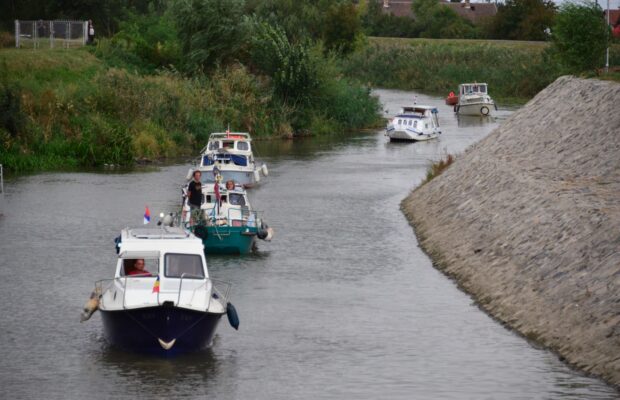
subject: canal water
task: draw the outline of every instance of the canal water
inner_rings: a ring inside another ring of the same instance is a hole
[[[618,391],[569,368],[553,354],[532,345],[483,313],[453,282],[434,269],[430,260],[419,248],[413,231],[399,210],[399,203],[424,177],[429,163],[447,154],[458,154],[486,135],[512,112],[502,109],[495,121],[457,120],[440,99],[418,95],[417,102],[438,105],[443,131],[441,138],[427,143],[391,144],[380,130],[321,139],[256,143],[258,156],[269,165],[270,175],[249,197],[277,233],[272,243],[261,242],[257,253],[245,257],[231,256],[208,257],[211,276],[233,283],[232,300],[240,314],[241,326],[236,332],[222,319],[212,349],[170,360],[124,353],[106,345],[99,315],[80,325],[78,316],[95,280],[112,277],[115,258],[113,239],[123,227],[141,225],[145,204],[153,215],[176,208],[180,202],[180,186],[191,164],[186,163],[128,172],[52,173],[20,177],[6,182],[5,216],[0,217],[0,398],[5,399],[146,399],[159,398],[272,399],[618,399]],[[377,90],[389,115],[413,101],[413,93]]]

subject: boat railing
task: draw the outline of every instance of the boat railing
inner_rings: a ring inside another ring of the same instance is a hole
[[[206,290],[208,298],[206,309],[209,309],[212,299],[221,299],[224,303],[228,302],[229,295],[231,288],[231,284],[227,282],[203,277],[191,274],[183,273],[179,281],[179,285],[177,302],[177,306],[185,306],[193,309],[193,303],[198,293]],[[189,290],[185,291],[183,289],[184,278],[187,278],[194,279],[204,279],[204,282],[199,286],[190,291]],[[189,300],[181,304],[181,295],[186,292],[189,294]]]
[[[192,304],[202,290],[204,295],[207,296],[207,304],[206,309],[208,309],[212,299],[221,299],[224,303],[228,301],[231,288],[231,284],[227,282],[184,273],[179,279],[179,284],[177,290],[163,292],[165,294],[177,294],[176,306],[183,306],[189,308],[197,308]],[[126,304],[127,283],[132,281],[135,277],[128,278],[127,276],[110,279],[103,279],[95,282],[95,291],[99,294],[101,306],[105,307],[105,294],[113,288],[115,284],[118,284],[123,292],[122,296],[122,309],[136,308]],[[155,297],[139,304],[139,306],[158,306],[162,305],[161,297],[162,291],[160,290]],[[184,288],[184,283],[188,279],[200,279],[200,285],[194,288]],[[115,300],[116,295],[112,296]]]

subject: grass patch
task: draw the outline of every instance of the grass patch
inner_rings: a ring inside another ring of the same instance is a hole
[[[454,162],[455,158],[453,155],[449,154],[444,158],[443,158],[438,161],[431,164],[427,170],[427,173],[425,179],[422,184],[426,183],[430,181],[441,174]]]
[[[323,84],[322,96],[311,108],[285,104],[274,93],[272,83],[268,78],[255,75],[240,63],[217,69],[208,76],[187,77],[173,71],[161,71],[151,74],[142,74],[122,68],[113,67],[95,56],[96,49],[82,48],[78,49],[0,49],[0,160],[8,172],[19,172],[80,167],[97,167],[105,164],[130,165],[137,160],[166,158],[193,155],[204,146],[211,132],[225,130],[229,124],[231,129],[250,132],[254,137],[290,137],[297,133],[328,135],[374,125],[379,119],[379,103],[368,90],[341,77],[334,71]],[[294,119],[304,130],[293,131]]]

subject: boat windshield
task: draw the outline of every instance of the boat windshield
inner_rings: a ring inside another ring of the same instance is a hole
[[[229,193],[229,204],[233,205],[244,206],[246,205],[245,199],[243,195],[238,193]]]
[[[120,272],[120,276],[126,276],[134,278],[141,277],[145,277],[156,276],[159,271],[159,259],[144,259],[140,258],[138,259],[123,259],[122,261],[123,265]]]
[[[167,253],[164,258],[165,267],[164,268],[164,276],[172,278],[180,278],[182,277],[192,279],[197,279],[204,278],[204,270],[202,262],[202,258],[198,255],[192,254],[183,254]]]

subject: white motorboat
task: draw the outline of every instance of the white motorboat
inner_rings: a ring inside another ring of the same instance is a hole
[[[93,294],[82,315],[82,320],[86,320],[98,308],[101,312],[105,337],[111,344],[128,350],[165,355],[172,355],[202,349],[211,345],[220,318],[227,313],[232,326],[238,328],[238,316],[229,300],[230,284],[214,280],[209,277],[202,240],[180,227],[162,226],[158,228],[123,229],[116,241],[118,257],[114,278],[96,282]]]
[[[418,105],[409,107],[402,107],[401,111],[388,124],[386,130],[386,135],[393,141],[424,141],[438,137],[441,133],[438,117],[438,111],[436,107]]]
[[[493,100],[488,93],[488,85],[485,83],[465,83],[459,85],[458,103],[454,107],[455,112],[460,115],[487,116],[491,116],[497,108]]]
[[[267,167],[264,163],[259,166],[255,161],[252,149],[252,139],[248,133],[240,132],[226,132],[222,133],[212,133],[206,146],[201,151],[200,161],[198,167],[192,169],[188,172],[187,179],[191,179],[193,171],[200,170],[203,174],[203,179],[207,182],[213,182],[215,175],[213,172],[216,167],[225,181],[232,180],[246,187],[251,187],[260,181],[261,175],[268,176],[268,171]]]

